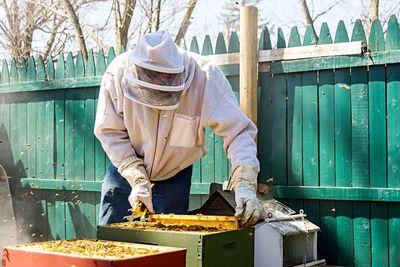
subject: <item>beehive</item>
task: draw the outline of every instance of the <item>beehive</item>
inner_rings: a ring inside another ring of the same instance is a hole
[[[179,218],[176,225],[168,225],[155,222],[145,223],[136,222],[98,226],[98,231],[97,236],[99,239],[129,242],[134,242],[157,245],[186,248],[187,252],[186,257],[187,267],[206,267],[217,266],[222,267],[226,266],[233,267],[253,266],[254,242],[254,232],[253,228],[234,229],[224,229],[216,227],[211,224],[207,223],[207,226],[199,225],[187,225],[179,224]]]
[[[62,266],[69,267],[73,266],[86,267],[101,267],[116,266],[120,267],[135,266],[168,266],[173,267],[178,266],[185,267],[185,249],[137,244],[98,240],[73,239],[75,240],[63,240],[33,243],[3,248],[2,267],[39,267]]]

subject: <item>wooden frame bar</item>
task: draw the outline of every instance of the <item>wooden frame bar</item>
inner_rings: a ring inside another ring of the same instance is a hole
[[[258,63],[267,63],[279,61],[306,59],[337,56],[356,55],[360,55],[366,52],[366,47],[360,40],[355,42],[341,43],[319,45],[284,48],[280,48],[269,50],[260,50],[258,54]],[[222,65],[239,64],[240,60],[240,53],[227,53],[225,54],[219,54],[206,56],[206,58],[215,64]]]

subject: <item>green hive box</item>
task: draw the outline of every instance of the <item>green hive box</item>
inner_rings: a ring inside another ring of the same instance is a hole
[[[185,248],[187,249],[186,262],[186,267],[221,267],[225,266],[234,267],[250,267],[254,265],[254,228],[248,228],[211,233],[203,232],[186,232],[136,229],[134,228],[122,228],[107,226],[97,226],[97,238],[104,240],[131,242]]]

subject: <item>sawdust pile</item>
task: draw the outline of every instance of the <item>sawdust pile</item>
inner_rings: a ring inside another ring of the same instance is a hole
[[[144,245],[124,244],[110,241],[92,240],[72,239],[74,240],[61,240],[45,242],[32,243],[16,246],[20,248],[25,248],[33,250],[37,250],[70,254],[76,255],[93,257],[114,258],[129,258],[135,256],[152,254],[160,252],[159,250],[143,246]]]

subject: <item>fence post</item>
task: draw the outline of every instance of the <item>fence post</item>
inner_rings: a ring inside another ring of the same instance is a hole
[[[242,111],[257,125],[257,95],[258,67],[257,31],[258,27],[257,23],[258,9],[254,6],[242,6],[240,9],[240,106]]]

